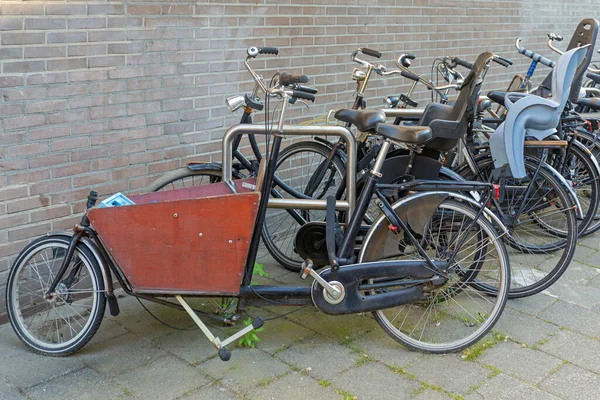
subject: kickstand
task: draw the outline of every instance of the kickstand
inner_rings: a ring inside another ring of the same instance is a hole
[[[250,325],[244,328],[228,338],[222,341],[213,335],[208,328],[184,299],[180,295],[176,295],[175,297],[197,325],[218,351],[219,358],[224,361],[228,361],[231,357],[231,353],[226,347],[226,346],[248,333],[263,326],[265,320],[260,316],[254,319]]]

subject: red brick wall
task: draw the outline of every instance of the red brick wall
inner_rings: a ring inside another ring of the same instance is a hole
[[[514,72],[525,72],[528,60],[518,56],[513,47],[514,38],[522,35],[525,46],[553,57],[544,44],[545,33],[553,30],[568,37],[580,19],[592,15],[600,18],[598,0],[546,1],[354,0],[270,0],[197,2],[193,1],[23,1],[1,0],[0,5],[0,285],[0,316],[4,311],[4,285],[11,260],[31,239],[48,231],[70,227],[83,209],[83,202],[91,187],[103,194],[139,191],[165,172],[183,165],[188,159],[219,159],[220,137],[240,116],[228,113],[223,98],[249,90],[249,75],[242,69],[246,46],[280,46],[280,57],[261,57],[253,64],[267,76],[278,68],[309,74],[320,91],[317,104],[307,110],[296,106],[297,121],[325,113],[328,109],[351,106],[353,86],[349,81],[351,51],[362,45],[385,51],[383,60],[389,65],[404,50],[417,54],[416,71],[427,74],[434,56],[455,55],[471,60],[481,51],[490,50],[520,61],[509,70],[494,66],[487,86],[504,87]],[[377,106],[381,97],[407,88],[401,79],[388,80],[374,79],[367,94]]]

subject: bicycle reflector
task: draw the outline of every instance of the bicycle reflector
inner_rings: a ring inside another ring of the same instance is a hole
[[[244,103],[245,101],[244,97],[239,95],[235,95],[230,97],[226,99],[226,103],[230,111],[233,112],[240,108]]]

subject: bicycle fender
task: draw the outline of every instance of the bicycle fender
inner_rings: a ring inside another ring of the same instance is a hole
[[[570,196],[572,201],[576,207],[577,217],[580,218],[584,218],[582,209],[581,204],[575,191],[572,184],[567,181],[558,171],[551,166],[545,163],[544,167],[546,167],[551,174],[561,182],[566,188]],[[539,159],[534,159],[534,162],[539,162]]]
[[[185,166],[191,171],[202,171],[211,170],[222,171],[222,167],[221,163],[206,162],[190,162]]]
[[[476,208],[478,208],[482,205],[472,198],[459,193],[439,191],[433,192],[422,192],[399,200],[392,205],[394,212],[400,207],[410,202],[413,202],[411,209],[415,209],[421,207],[423,198],[431,195],[441,196],[441,200],[437,203],[436,208],[444,200],[448,197],[462,201],[468,202]],[[388,229],[388,225],[382,224],[383,220],[386,219],[385,215],[380,215],[378,219],[373,223],[364,238],[363,244],[373,241],[380,245],[371,248],[380,250],[381,246],[385,246],[385,240]],[[500,236],[506,235],[510,235],[507,228],[501,221],[489,208],[485,207],[483,211],[486,219],[491,222],[494,227],[500,231]],[[365,262],[371,254],[367,254],[366,250],[368,246],[362,245],[358,258],[358,262]],[[398,213],[403,222],[408,222],[403,219],[402,214]]]
[[[83,237],[78,241],[88,248],[99,264],[102,275],[111,316],[117,316],[120,312],[117,300],[114,291],[111,273],[106,261],[102,256],[98,246],[93,241],[86,237]],[[65,231],[51,231],[46,234],[46,236],[61,236],[69,240],[73,237],[73,232]]]

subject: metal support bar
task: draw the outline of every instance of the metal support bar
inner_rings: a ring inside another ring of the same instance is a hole
[[[390,109],[381,109],[385,114],[387,118],[398,118],[418,120],[422,116],[424,112],[424,108],[392,108]]]
[[[282,131],[285,136],[337,136],[343,138],[346,143],[347,149],[346,176],[351,177],[356,177],[356,164],[357,150],[355,138],[350,131],[343,127],[337,126],[312,126],[290,125],[283,125]],[[223,178],[225,182],[232,180],[232,145],[233,141],[237,136],[247,134],[260,134],[265,135],[265,130],[263,125],[238,124],[232,127],[226,132],[223,138],[223,160],[222,164]],[[355,179],[346,179],[346,198],[348,206],[348,219],[352,214],[355,206],[356,196]],[[281,202],[285,199],[276,199]],[[296,200],[291,198],[292,202]]]
[[[308,200],[310,199],[269,198],[268,207],[271,208],[275,208],[286,209],[290,208],[299,209],[322,210],[326,210],[326,200],[320,200],[316,199]],[[347,210],[351,207],[347,201],[342,201],[338,200],[336,203],[336,209],[341,210]]]
[[[180,295],[176,295],[175,297],[189,315],[206,336],[217,349],[220,349],[220,346],[217,344],[220,342],[218,338],[213,335],[208,328],[200,319],[189,305]]]

